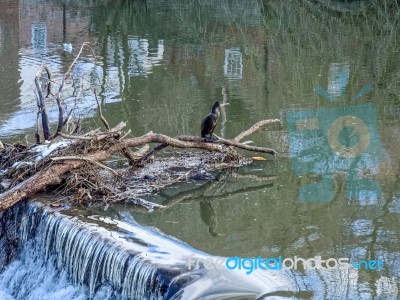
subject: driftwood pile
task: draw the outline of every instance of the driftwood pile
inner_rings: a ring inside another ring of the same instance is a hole
[[[231,140],[219,138],[212,142],[205,142],[203,138],[194,136],[181,136],[173,137],[153,132],[137,137],[131,137],[131,132],[124,130],[126,124],[122,122],[111,128],[103,115],[95,90],[94,95],[97,101],[99,115],[106,130],[95,129],[85,133],[81,132],[79,120],[70,127],[72,111],[65,112],[62,105],[63,99],[63,90],[68,81],[72,68],[86,46],[94,54],[88,43],[84,43],[79,53],[62,79],[56,94],[52,94],[52,87],[55,83],[51,77],[51,72],[46,66],[42,66],[34,79],[38,97],[36,145],[10,144],[0,142],[0,212],[24,199],[28,199],[50,187],[56,187],[62,194],[69,195],[69,199],[76,203],[99,200],[108,205],[113,202],[130,199],[135,203],[150,209],[158,206],[137,197],[138,193],[132,187],[130,183],[125,180],[128,173],[132,175],[143,167],[154,162],[154,156],[166,147],[204,150],[196,153],[191,152],[181,154],[199,158],[192,160],[198,166],[193,166],[193,170],[197,170],[200,165],[206,165],[210,168],[218,168],[235,165],[246,159],[233,148],[275,155],[275,150],[241,143],[243,139],[264,126],[279,123],[277,119],[260,121]],[[54,134],[51,133],[46,108],[46,98],[55,102],[58,108],[59,118]],[[188,179],[192,170],[180,176],[172,176],[157,183],[161,186]],[[126,160],[128,167],[117,169],[113,164],[103,162],[117,157]],[[151,150],[149,144],[159,144]],[[41,141],[40,128],[44,141]]]

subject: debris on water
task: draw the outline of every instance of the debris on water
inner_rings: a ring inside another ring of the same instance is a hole
[[[143,178],[147,180],[155,180],[155,177],[150,175],[145,175]]]
[[[211,173],[206,171],[207,170],[201,169],[191,173],[194,173],[190,175],[189,174],[188,179],[195,180],[214,180],[215,178]]]
[[[68,140],[61,140],[61,141],[49,144],[50,145],[39,145],[33,148],[32,150],[39,153],[35,160],[37,162],[48,156],[50,154],[55,151],[65,147],[69,145],[72,142]]]
[[[11,180],[6,179],[2,181],[1,182],[0,184],[3,189],[6,189],[10,186]]]
[[[73,48],[71,43],[68,44],[66,43],[63,44],[64,50],[64,51],[69,53],[71,54]]]
[[[71,207],[71,205],[69,204],[66,204],[62,205],[62,208],[65,209],[70,209]]]
[[[17,161],[19,162],[15,162],[11,167],[17,169],[22,168],[26,166],[32,166],[33,164],[33,162]]]
[[[258,156],[255,156],[251,158],[254,160],[261,161],[265,161],[266,159],[266,158]]]

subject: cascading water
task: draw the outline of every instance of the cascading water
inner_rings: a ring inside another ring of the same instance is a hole
[[[2,226],[3,235],[9,234],[8,238],[3,238],[3,250],[10,246],[6,244],[12,238],[17,239],[21,249],[17,259],[0,275],[0,290],[16,299],[40,299],[47,289],[50,294],[60,290],[68,290],[74,298],[97,298],[102,299],[106,297],[112,299],[161,299],[169,286],[168,275],[160,279],[157,268],[143,259],[141,255],[129,249],[124,249],[114,241],[108,240],[80,224],[69,219],[45,210],[38,206],[25,204],[18,207],[11,213],[7,213],[7,226]],[[3,264],[9,259],[12,254],[3,252]],[[31,288],[41,283],[40,291]]]
[[[262,294],[276,292],[287,284],[282,277],[266,276],[260,277],[254,276],[250,277],[241,272],[226,270],[207,270],[203,265],[198,268],[188,268],[187,257],[194,255],[203,259],[213,257],[189,247],[154,230],[142,226],[136,223],[132,224],[100,217],[92,219],[94,223],[101,223],[102,226],[82,222],[75,218],[69,217],[48,209],[37,203],[22,203],[0,215],[1,226],[0,231],[0,299],[33,299],[133,299],[137,300],[158,299],[240,299],[255,299]]]

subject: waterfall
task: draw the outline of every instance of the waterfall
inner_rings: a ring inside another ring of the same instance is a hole
[[[100,287],[109,286],[109,296],[113,299],[161,299],[168,288],[169,283],[165,276],[161,279],[156,266],[146,261],[140,253],[122,247],[118,241],[106,238],[93,228],[88,227],[69,218],[47,210],[40,206],[33,204],[21,204],[10,212],[6,212],[7,223],[2,228],[0,236],[7,234],[16,240],[21,249],[18,262],[8,267],[9,270],[0,276],[0,288],[2,281],[8,281],[8,290],[15,299],[26,299],[31,297],[29,288],[26,284],[34,284],[33,280],[41,275],[31,271],[40,267],[51,278],[56,277],[57,270],[61,271],[61,277],[69,278],[70,282],[75,288],[71,292],[73,296],[94,299]],[[23,265],[31,270],[20,271],[21,280],[18,284],[16,278],[6,278]],[[9,259],[10,253],[2,253],[4,263]],[[5,238],[3,238],[2,249],[7,249]],[[28,275],[34,278],[27,280]],[[59,288],[64,288],[62,283]],[[104,290],[101,297],[104,297]]]
[[[77,217],[68,216],[37,203],[24,202],[17,205],[0,215],[0,300],[73,299],[85,300],[122,299],[142,300],[161,299],[178,299],[182,300],[197,299],[254,299],[264,294],[289,289],[285,277],[278,274],[267,273],[247,275],[243,272],[224,269],[208,269],[201,265],[195,268],[189,267],[187,258],[195,256],[200,259],[217,258],[197,250],[156,230],[140,225],[133,220],[124,222],[94,215],[83,222]]]

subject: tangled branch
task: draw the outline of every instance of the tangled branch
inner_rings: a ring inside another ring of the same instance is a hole
[[[34,79],[38,97],[37,104],[38,108],[37,121],[36,144],[40,144],[39,124],[41,124],[43,137],[47,142],[43,145],[28,146],[19,144],[13,145],[3,144],[0,140],[0,200],[0,212],[24,199],[31,198],[36,194],[43,191],[52,186],[60,187],[64,184],[64,193],[73,191],[80,204],[84,198],[92,201],[101,194],[104,201],[108,204],[127,199],[148,209],[152,209],[158,206],[140,198],[138,193],[130,189],[122,181],[127,179],[122,173],[133,172],[132,179],[141,167],[153,164],[151,158],[162,150],[168,147],[203,150],[203,152],[196,152],[200,158],[194,161],[197,166],[182,174],[169,175],[157,174],[159,179],[154,183],[147,182],[141,187],[146,191],[152,188],[158,188],[181,181],[187,180],[203,162],[203,158],[216,168],[223,166],[232,166],[244,159],[235,149],[277,155],[276,151],[270,148],[248,145],[239,141],[265,126],[280,123],[278,119],[261,121],[237,135],[234,139],[227,139],[219,138],[210,142],[200,137],[192,136],[180,136],[172,137],[159,133],[150,132],[138,137],[129,137],[131,130],[124,131],[126,124],[122,122],[111,128],[101,109],[101,104],[94,90],[94,94],[97,104],[99,116],[106,130],[95,129],[83,134],[78,134],[79,122],[72,132],[65,132],[72,110],[67,115],[65,119],[62,103],[62,94],[73,67],[83,52],[84,47],[88,47],[95,59],[95,53],[88,43],[84,43],[76,57],[62,78],[57,94],[53,95],[51,85],[55,83],[47,66],[41,66]],[[57,105],[59,117],[55,133],[51,135],[45,99],[53,96]],[[124,160],[133,167],[127,170],[117,171],[113,165],[107,165],[106,161],[116,157]],[[114,175],[113,179],[108,179],[106,175],[100,174],[99,169]],[[150,150],[149,144],[156,144],[154,148]],[[152,175],[143,175],[151,180]],[[45,89],[41,86],[40,81],[44,82]],[[43,96],[46,89],[46,97]]]

